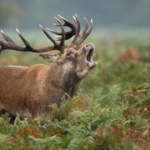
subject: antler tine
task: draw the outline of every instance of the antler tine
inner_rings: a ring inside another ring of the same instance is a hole
[[[57,32],[49,28],[46,28],[48,31],[57,35],[61,35],[63,33]],[[56,25],[54,26],[58,26],[60,25]]]
[[[71,38],[71,37],[75,34],[71,32],[73,31],[68,31],[66,32],[65,33],[65,40],[67,40]],[[56,34],[56,35],[61,36],[62,33],[54,31],[54,30],[47,28],[46,29],[50,32]],[[58,26],[60,25],[56,25],[54,26]]]
[[[70,23],[72,22],[62,16],[58,14],[59,19],[60,18],[64,21],[64,25],[62,26],[67,26],[71,28],[73,31],[74,29],[74,33],[76,30],[76,26],[72,23]]]
[[[76,29],[76,33],[74,38],[72,42],[72,43],[76,43],[77,40],[80,33],[81,26],[78,18],[76,14],[75,13],[75,17],[74,15],[73,17],[77,25]]]
[[[83,31],[80,36],[81,37],[77,43],[80,45],[82,42],[83,37],[86,33],[88,29],[89,25],[89,23],[87,19],[87,18],[84,17],[84,18],[86,25]]]
[[[81,35],[81,37],[77,43],[79,45],[88,37],[91,32],[93,28],[93,19],[91,19],[90,24],[89,30],[88,28],[89,24],[87,18],[84,18],[86,22],[86,26],[84,30]]]
[[[63,27],[64,26],[68,27],[72,30],[70,31],[65,32],[65,40],[67,40],[71,38],[71,37],[75,35],[76,31],[76,26],[72,23],[70,23],[72,22],[62,16],[58,14],[58,17],[64,21]],[[62,35],[62,33],[61,32],[57,32],[48,28],[47,29],[47,30],[57,35]],[[54,24],[55,26],[59,26],[60,28],[60,25],[58,24]]]
[[[61,29],[61,34],[62,32],[61,37],[61,39],[59,45],[59,47],[63,48],[62,47],[64,46],[65,38],[65,32],[64,28],[59,19],[55,17],[55,19],[59,25]]]
[[[15,43],[12,39],[12,38],[7,35],[2,29],[1,31],[2,35],[5,40],[5,41],[13,43]]]
[[[88,37],[91,32],[93,28],[93,19],[91,19],[90,23],[90,27],[85,36],[82,37],[85,39]]]
[[[23,42],[25,44],[26,48],[31,49],[33,49],[29,43],[21,33],[16,27],[16,31]]]
[[[13,41],[11,37],[6,34],[2,29],[1,31],[1,35],[2,33],[3,39],[7,42],[4,42],[0,40],[0,53],[2,50],[9,49],[14,49],[20,51],[18,50],[23,50],[23,48],[19,46]]]
[[[54,45],[54,47],[58,47],[58,45],[54,39],[48,34],[46,30],[43,26],[39,24],[39,26],[44,33],[48,38],[49,39],[51,40]]]

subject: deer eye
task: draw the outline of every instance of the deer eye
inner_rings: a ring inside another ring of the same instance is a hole
[[[67,52],[67,57],[70,57],[73,53],[74,52],[71,51]]]

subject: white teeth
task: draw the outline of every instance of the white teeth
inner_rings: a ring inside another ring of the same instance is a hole
[[[89,62],[88,60],[87,63],[90,69],[91,68],[93,67],[96,66],[97,63],[93,61]]]

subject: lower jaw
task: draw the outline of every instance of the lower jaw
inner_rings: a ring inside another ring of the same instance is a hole
[[[96,62],[92,61],[91,62],[87,62],[90,69],[94,68],[96,66]]]

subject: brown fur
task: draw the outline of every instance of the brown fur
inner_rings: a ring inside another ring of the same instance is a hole
[[[82,46],[78,51],[72,48],[72,52],[68,57],[68,51],[66,51],[62,54],[58,56],[45,54],[41,55],[41,57],[49,61],[57,62],[56,64],[51,66],[47,66],[42,64],[38,64],[30,67],[18,66],[4,66],[0,67],[0,109],[5,110],[13,115],[19,114],[22,118],[31,116],[35,117],[39,114],[48,114],[51,110],[51,106],[54,104],[60,105],[63,95],[66,93],[72,97],[74,95],[81,80],[81,79],[85,77],[89,71],[91,69],[95,66],[95,62],[91,61],[92,62],[87,62],[87,56],[90,50],[94,48],[93,46]]]
[[[0,87],[0,106],[13,114],[17,112],[18,113],[22,116],[28,116],[30,112],[32,116],[39,114],[45,113],[50,111],[50,107],[49,104],[53,104],[55,103],[59,104],[63,95],[65,92],[72,95],[74,93],[74,89],[72,92],[69,88],[69,87],[65,87],[61,84],[67,85],[69,86],[70,82],[68,79],[69,75],[65,77],[66,82],[62,81],[64,77],[60,67],[51,67],[51,68],[41,64],[40,64],[27,68],[29,67],[19,67],[15,66],[1,67],[0,72],[0,85],[4,85]]]

